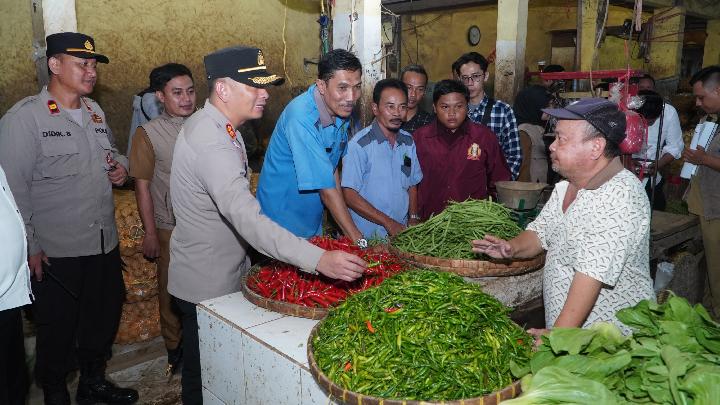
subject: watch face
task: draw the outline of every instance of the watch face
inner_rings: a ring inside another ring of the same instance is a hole
[[[473,46],[477,45],[480,42],[481,34],[480,30],[478,26],[472,25],[468,30],[468,42]]]

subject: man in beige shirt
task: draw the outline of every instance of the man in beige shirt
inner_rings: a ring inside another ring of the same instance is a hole
[[[157,259],[157,271],[159,294],[161,332],[168,352],[168,373],[175,372],[182,356],[180,320],[173,308],[171,297],[167,291],[168,269],[170,256],[169,247],[170,238],[175,221],[170,200],[170,172],[176,139],[185,119],[195,111],[196,99],[194,83],[191,71],[186,66],[175,63],[169,63],[154,69],[150,74],[151,86],[164,108],[160,116],[138,127],[132,140],[131,153],[129,157],[130,167],[130,175],[136,179],[135,193],[140,215],[145,232],[143,243],[143,255],[149,259]]]
[[[239,291],[241,276],[251,265],[246,252],[250,244],[262,253],[311,272],[317,271],[329,277],[350,281],[361,277],[367,264],[359,257],[340,251],[327,252],[294,235],[260,213],[260,206],[249,190],[246,151],[241,137],[235,130],[246,120],[261,118],[269,95],[265,87],[282,83],[284,79],[267,71],[262,51],[256,48],[232,47],[220,50],[206,56],[204,61],[210,92],[204,108],[188,118],[179,134],[175,148],[170,188],[176,223],[171,239],[171,254],[168,289],[182,313],[184,363],[182,373],[182,400],[185,405],[201,404],[202,399],[196,304],[202,301]]]

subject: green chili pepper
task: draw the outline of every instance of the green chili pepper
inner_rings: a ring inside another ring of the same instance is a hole
[[[349,298],[337,308],[332,309],[313,340],[314,355],[319,367],[329,378],[342,387],[362,394],[392,399],[421,400],[429,401],[450,400],[481,396],[505,387],[512,383],[511,362],[520,365],[528,364],[531,353],[532,338],[508,318],[509,309],[494,298],[484,293],[479,285],[467,283],[461,278],[449,273],[419,270],[406,272],[388,279],[380,286],[360,293]],[[353,365],[350,371],[343,370],[348,361]],[[388,312],[387,308],[399,308],[403,311]]]

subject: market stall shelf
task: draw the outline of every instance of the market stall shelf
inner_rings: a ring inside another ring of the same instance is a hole
[[[308,339],[307,348],[307,353],[310,371],[318,384],[325,392],[329,396],[345,404],[370,405],[432,405],[436,404],[451,405],[495,405],[505,400],[514,398],[521,393],[520,381],[516,381],[503,389],[484,396],[459,400],[455,400],[435,402],[431,401],[398,400],[375,397],[365,395],[344,389],[329,379],[320,369],[314,357],[313,341],[317,334],[319,328],[323,322],[316,324],[312,330]]]
[[[545,258],[545,252],[533,258],[524,260],[495,260],[491,261],[481,260],[456,259],[440,258],[411,253],[403,251],[391,245],[389,247],[390,252],[416,265],[427,268],[434,268],[443,271],[451,272],[464,277],[477,277],[510,276],[521,274],[536,270],[544,266]]]

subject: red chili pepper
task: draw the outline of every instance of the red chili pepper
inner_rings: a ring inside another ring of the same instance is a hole
[[[344,371],[347,372],[351,370],[352,368],[352,364],[350,362],[346,362],[344,366]]]
[[[401,308],[398,307],[388,307],[390,308],[386,308],[383,310],[387,313],[391,313],[395,312]]]
[[[372,325],[370,321],[371,320],[366,320],[366,325],[368,330],[372,333],[376,333],[376,330]]]
[[[324,297],[317,293],[311,293],[307,295],[308,298],[312,300],[318,304],[322,307],[327,308],[330,304]]]

